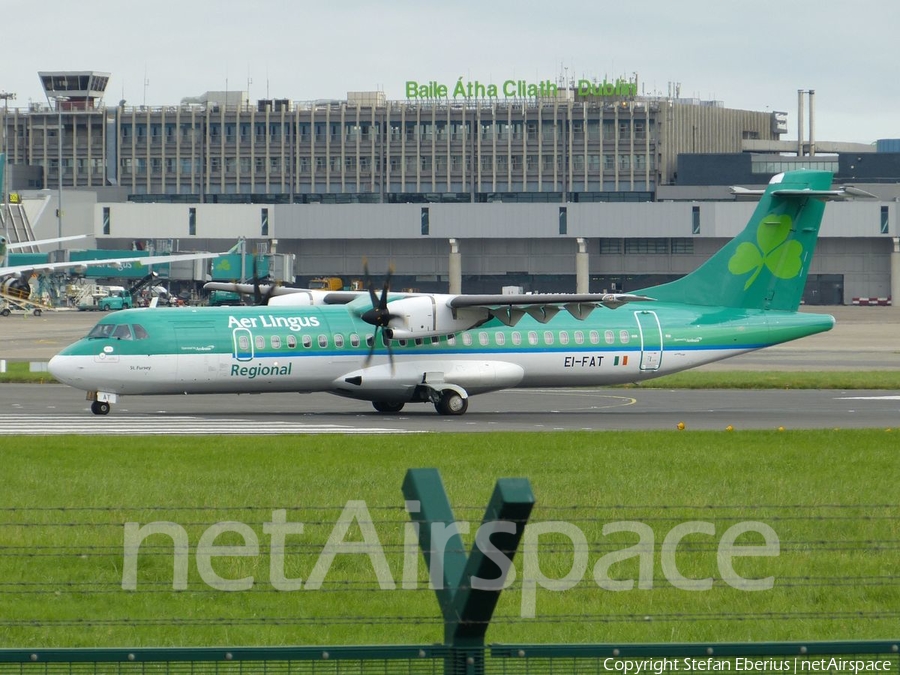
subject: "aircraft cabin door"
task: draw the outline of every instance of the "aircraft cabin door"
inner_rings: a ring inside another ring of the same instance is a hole
[[[636,311],[634,313],[638,324],[641,341],[641,350],[640,371],[654,371],[660,368],[663,350],[663,342],[661,326],[657,314],[653,311]]]
[[[233,331],[233,354],[235,359],[240,362],[244,362],[253,360],[254,354],[253,348],[254,344],[253,337],[250,330],[246,328],[235,328]]]

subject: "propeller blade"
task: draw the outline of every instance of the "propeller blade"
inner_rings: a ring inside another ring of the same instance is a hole
[[[254,301],[254,305],[263,305],[263,299],[259,284],[258,269],[257,257],[254,253],[252,266],[253,270],[253,279]]]
[[[377,326],[374,334],[371,338],[371,341],[369,345],[369,350],[366,358],[363,365],[367,368],[373,358],[378,332]]]
[[[384,341],[387,347],[392,377],[395,373],[395,365],[393,351],[391,345],[392,340],[387,338],[386,337]],[[382,334],[384,337],[384,329],[382,329]]]
[[[367,260],[367,258],[363,258],[363,263],[364,285],[369,294],[373,309],[378,306],[378,300],[376,295],[370,278]]]
[[[276,285],[270,281],[267,284],[264,294],[261,287],[261,280],[258,269],[259,263],[259,254],[255,253],[253,257],[252,268],[253,272],[252,283],[253,287],[254,305],[259,306],[267,306],[271,298],[275,295],[276,289]]]
[[[379,306],[381,310],[386,311],[390,287],[390,283],[394,270],[393,265],[390,265],[385,279]]]
[[[385,329],[389,327],[390,322],[401,317],[388,311],[388,301],[391,281],[394,271],[393,265],[389,266],[384,282],[380,298],[377,294],[369,274],[367,258],[363,258],[364,286],[368,292],[372,307],[363,313],[360,318],[367,323],[375,327],[371,345],[364,363],[367,367],[374,356],[380,329],[383,345],[387,347],[392,376],[395,372],[394,357],[390,339],[386,335]]]

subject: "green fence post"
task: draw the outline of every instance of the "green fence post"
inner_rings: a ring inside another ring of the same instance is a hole
[[[419,541],[437,596],[444,620],[444,643],[452,649],[446,664],[446,672],[476,674],[484,673],[485,635],[535,501],[529,481],[525,479],[501,479],[497,482],[469,556],[463,551],[461,539],[456,531],[446,537],[440,536],[446,543],[441,551],[435,545],[434,526],[439,525],[445,530],[454,526],[453,513],[438,471],[434,469],[410,469],[402,485],[405,499],[419,502],[419,510],[410,512],[413,520],[419,523]],[[435,572],[435,564],[440,566],[440,575]]]

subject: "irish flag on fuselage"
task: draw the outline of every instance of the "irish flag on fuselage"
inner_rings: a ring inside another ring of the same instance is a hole
[[[739,308],[796,311],[800,303],[818,235],[824,208],[824,200],[816,192],[827,191],[831,188],[832,172],[804,170],[787,172],[774,177],[767,187],[745,229],[698,269],[679,280],[650,289],[634,291],[638,294],[647,294],[659,301]]]

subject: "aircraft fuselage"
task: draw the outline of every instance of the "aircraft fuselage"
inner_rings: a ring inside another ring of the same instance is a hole
[[[511,327],[494,320],[480,327],[450,335],[392,341],[393,368],[381,332],[370,363],[366,364],[374,329],[341,306],[273,307],[171,308],[120,311],[103,319],[89,336],[63,350],[49,365],[54,376],[75,388],[118,395],[191,393],[326,392],[368,400],[402,400],[429,373],[440,373],[443,380],[474,394],[505,388],[608,385],[641,381],[831,329],[833,318],[823,315],[654,303],[652,308],[597,309],[583,322],[563,313],[543,324],[527,316]]]

